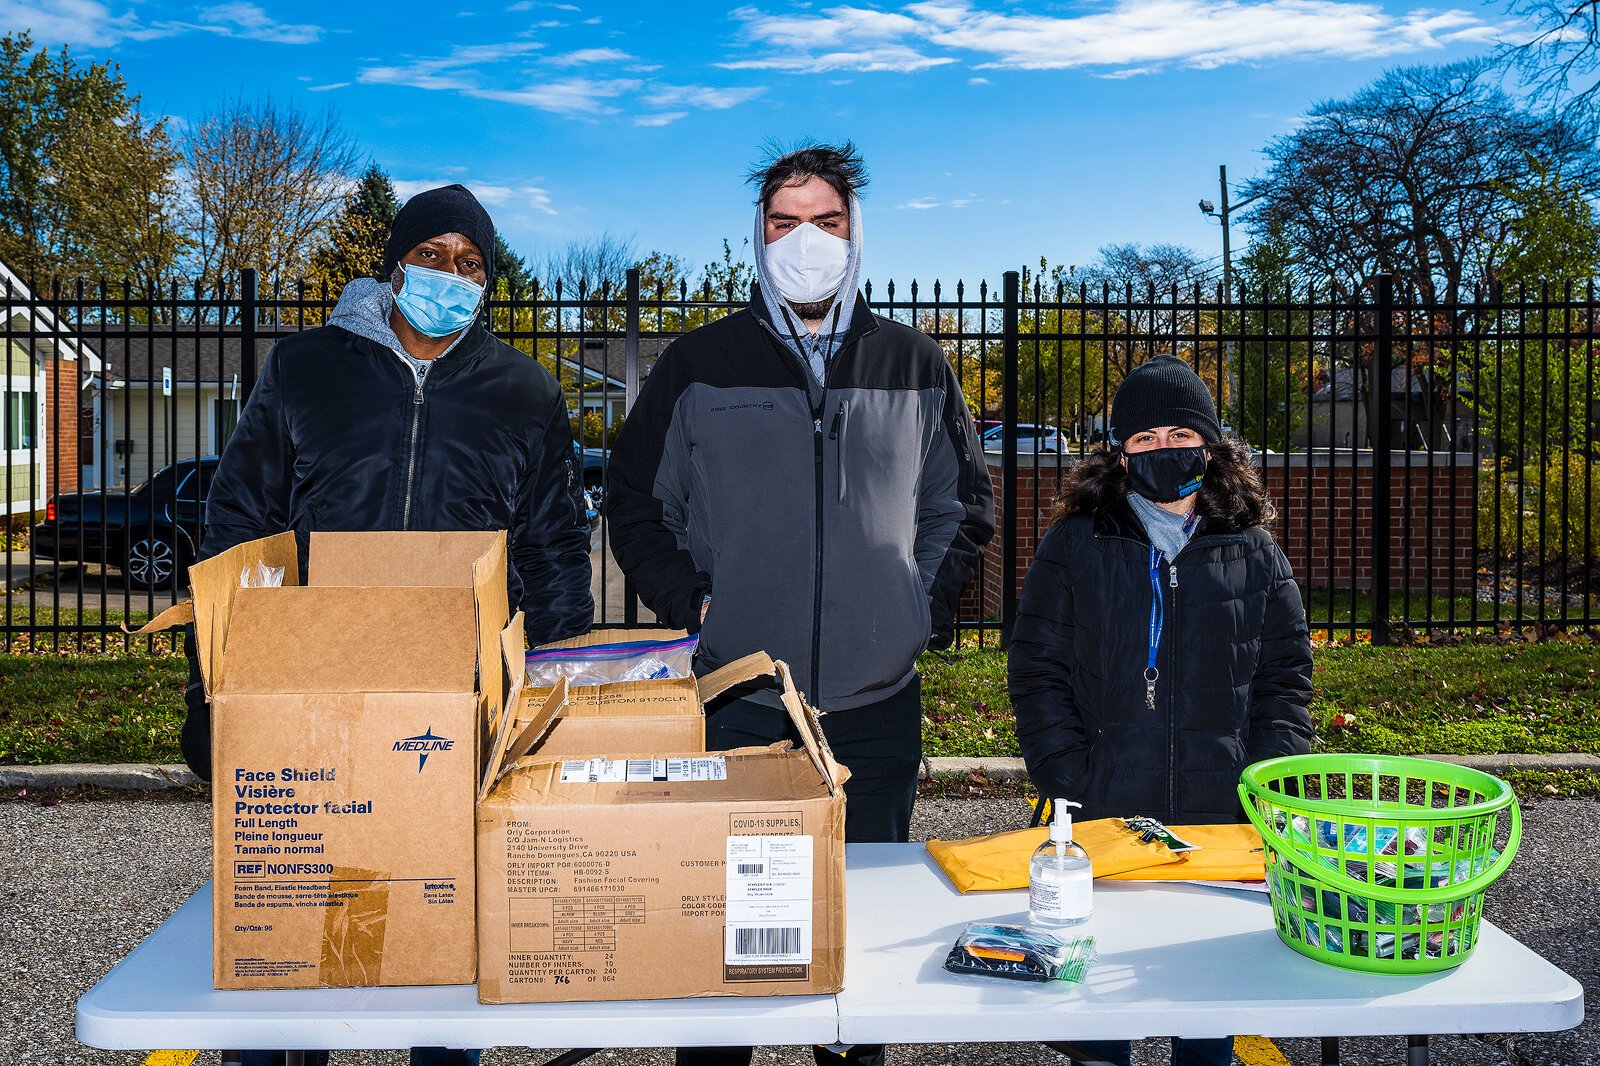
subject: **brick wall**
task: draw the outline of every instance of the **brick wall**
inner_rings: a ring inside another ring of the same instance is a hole
[[[45,473],[46,480],[42,496],[77,491],[80,483],[79,444],[79,417],[81,398],[79,378],[79,362],[49,358],[44,361],[45,393],[45,414],[43,439],[49,454],[49,463]]]
[[[1373,586],[1372,507],[1374,501],[1371,452],[1344,453],[1333,456],[1264,456],[1263,479],[1279,513],[1273,530],[1301,586],[1369,589]],[[1472,589],[1475,567],[1473,544],[1476,510],[1471,454],[1394,453],[1391,466],[1390,577],[1392,588],[1425,589],[1430,578],[1435,589]],[[1045,531],[1060,475],[1053,456],[1040,462],[1036,471],[1031,456],[1019,463],[1017,584],[1019,591],[1040,535]],[[963,594],[962,619],[998,618],[1001,610],[1001,533],[1004,509],[999,455],[988,455],[996,496],[996,535],[986,550],[981,571]]]

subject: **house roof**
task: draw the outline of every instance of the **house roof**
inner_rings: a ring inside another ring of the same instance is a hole
[[[101,369],[97,353],[78,336],[47,307],[37,303],[33,291],[7,266],[0,261],[0,306],[4,311],[0,324],[9,340],[23,344],[39,355],[82,361],[91,373]]]
[[[173,384],[216,383],[228,384],[242,371],[243,336],[237,326],[149,324],[108,325],[104,337],[89,331],[89,335],[102,354],[105,381],[113,386],[131,381],[135,386],[161,383],[163,368],[171,367]],[[270,332],[256,336],[255,345],[257,368],[261,366],[278,337]]]
[[[586,378],[604,377],[607,388],[625,388],[627,372],[626,338],[613,336],[604,338],[590,337],[582,339],[581,345],[562,345],[561,366],[563,370],[583,371]],[[641,335],[639,339],[640,380],[643,380],[663,351],[677,338],[677,334]]]
[[[162,368],[172,366],[174,384],[231,382],[241,368],[243,337],[237,326],[136,324],[109,326],[104,337],[89,331],[88,336],[102,352],[107,383],[115,384],[130,380],[137,384],[161,382]],[[588,387],[625,389],[627,360],[625,337],[571,339],[561,345],[561,370],[580,374]],[[641,335],[639,347],[641,381],[676,335]],[[256,361],[259,369],[280,334],[262,332],[256,338]]]

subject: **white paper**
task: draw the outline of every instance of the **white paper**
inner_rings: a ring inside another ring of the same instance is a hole
[[[642,759],[623,760],[602,758],[563,760],[559,780],[564,783],[617,783],[650,782],[717,781],[726,779],[726,760],[722,755],[690,758]]]
[[[813,888],[813,836],[728,836],[727,841],[727,866],[725,964],[811,963],[812,944]]]

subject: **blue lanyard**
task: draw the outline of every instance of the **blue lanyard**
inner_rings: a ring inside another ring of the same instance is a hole
[[[1157,662],[1164,621],[1164,606],[1161,590],[1161,565],[1163,558],[1159,550],[1153,545],[1150,550],[1150,575],[1152,594],[1148,659],[1144,675],[1146,683],[1146,705],[1149,710],[1155,710],[1155,687],[1159,674]]]

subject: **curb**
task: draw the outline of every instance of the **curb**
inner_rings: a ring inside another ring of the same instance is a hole
[[[108,790],[157,791],[193,786],[201,783],[186,766],[146,764],[79,764],[39,766],[0,766],[0,787],[57,789],[89,787]],[[1600,755],[1576,753],[1553,753],[1549,754],[1426,755],[1421,758],[1456,764],[1492,773],[1520,770],[1547,771],[1600,770]],[[995,781],[1024,781],[1027,777],[1022,758],[967,758],[937,757],[924,759],[925,776],[979,773]]]
[[[1516,754],[1505,753],[1481,755],[1449,755],[1427,754],[1414,757],[1464,766],[1490,773],[1533,770],[1539,771],[1600,770],[1600,755],[1578,753]],[[963,774],[978,773],[995,780],[1025,780],[1027,776],[1023,760],[1019,758],[926,758],[924,762],[927,775],[949,773]]]
[[[0,787],[41,788],[74,788],[87,787],[110,790],[155,791],[185,787],[201,783],[186,766],[132,763],[112,764],[87,764],[79,763],[42,766],[0,766]]]

